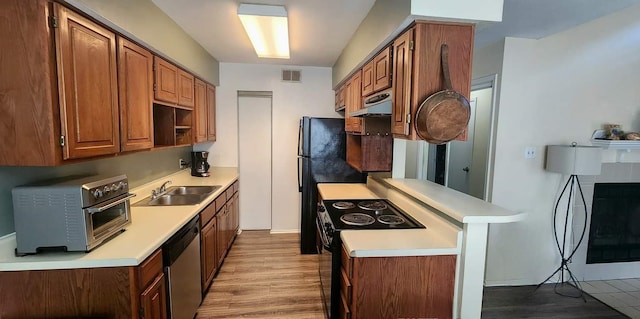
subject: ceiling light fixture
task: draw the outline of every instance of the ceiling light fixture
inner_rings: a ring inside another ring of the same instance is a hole
[[[288,25],[287,12],[284,6],[249,4],[240,4],[237,13],[248,35],[259,58],[271,58],[290,59],[289,48]]]

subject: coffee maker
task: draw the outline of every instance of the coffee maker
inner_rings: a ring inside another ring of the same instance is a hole
[[[207,177],[211,175],[208,172],[210,166],[207,160],[209,152],[203,151],[197,152],[191,152],[191,175],[198,177]]]

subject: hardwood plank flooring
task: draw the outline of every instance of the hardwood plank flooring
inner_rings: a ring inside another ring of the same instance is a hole
[[[605,319],[612,319],[629,318],[585,293],[586,304],[581,298],[564,297],[554,293],[554,284],[546,284],[534,292],[536,286],[485,287],[483,296],[482,319],[520,318],[541,318],[574,319],[582,318]],[[575,292],[571,286],[569,294]]]
[[[281,318],[324,319],[318,275],[317,255],[301,255],[299,251],[299,234],[271,234],[267,231],[243,231],[236,239],[214,281],[200,306],[196,319],[209,318]]]
[[[324,319],[318,275],[317,255],[300,255],[299,250],[299,234],[271,234],[267,231],[243,231],[237,238],[202,303],[198,311],[196,319],[215,318],[244,318],[267,319],[271,318]],[[534,286],[506,287],[488,287],[484,289],[482,319],[551,318],[565,319],[580,318],[615,319],[627,317],[588,295],[586,303],[580,299],[558,296],[553,291],[553,284],[547,284],[533,294]]]

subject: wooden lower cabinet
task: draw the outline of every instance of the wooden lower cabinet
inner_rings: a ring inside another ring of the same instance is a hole
[[[376,318],[382,319],[411,318],[453,318],[453,298],[455,279],[456,255],[430,256],[380,257],[350,258],[343,247],[342,255],[341,304],[339,305],[341,318],[359,319]]]
[[[90,317],[148,319],[166,319],[167,313],[165,278],[162,269],[162,253],[160,248],[137,267],[117,267],[95,268],[0,272],[0,318],[61,318]]]
[[[201,266],[202,292],[205,293],[212,281],[218,268],[219,261],[217,255],[217,221],[215,201],[214,201],[200,212],[201,236]]]

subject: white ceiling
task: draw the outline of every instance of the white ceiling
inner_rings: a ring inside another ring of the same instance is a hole
[[[233,0],[151,0],[159,7],[220,62],[259,63],[331,67],[335,62],[357,28],[376,0],[253,0],[249,1]],[[640,3],[640,0],[504,0],[503,22],[497,23],[482,23],[478,25],[476,33],[476,47],[481,47],[501,39],[507,36],[539,39],[625,8],[631,5]],[[237,16],[237,7],[240,2],[279,5],[284,5],[287,9],[289,17],[291,56],[289,60],[257,58],[248,38]]]

